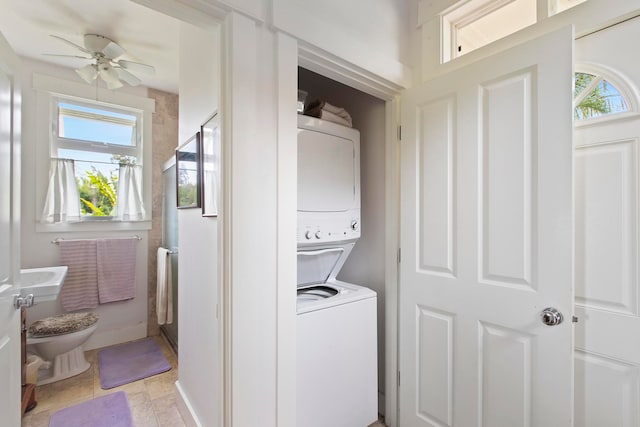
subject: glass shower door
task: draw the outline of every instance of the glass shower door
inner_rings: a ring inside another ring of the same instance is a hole
[[[177,353],[178,347],[178,245],[179,241],[178,236],[178,211],[176,205],[176,166],[174,161],[169,167],[165,167],[163,174],[163,223],[162,246],[175,253],[170,255],[172,273],[173,323],[162,325],[161,329]]]

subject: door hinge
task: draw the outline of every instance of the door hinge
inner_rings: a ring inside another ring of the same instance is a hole
[[[398,371],[397,374],[397,386],[399,389],[400,385],[400,371]]]
[[[401,261],[401,248],[398,248],[397,253],[397,263],[399,264]]]
[[[398,140],[402,140],[402,126],[398,126],[398,132],[397,130],[398,136]]]

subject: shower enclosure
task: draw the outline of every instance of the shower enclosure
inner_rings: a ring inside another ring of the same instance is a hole
[[[163,170],[163,215],[162,246],[167,249],[173,252],[170,256],[172,275],[173,323],[160,326],[162,331],[176,352],[178,351],[178,243],[178,219],[176,203],[176,167],[174,158],[165,164]]]

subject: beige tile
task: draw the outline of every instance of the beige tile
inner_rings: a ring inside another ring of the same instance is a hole
[[[93,380],[93,392],[95,397],[103,396],[104,395],[114,393],[118,391],[124,391],[133,394],[137,393],[146,392],[144,381],[140,380],[125,384],[124,385],[108,389],[102,389],[99,375]]]
[[[52,413],[48,411],[44,411],[39,413],[35,413],[29,412],[22,420],[22,427],[48,427],[51,414]]]
[[[68,379],[45,385],[36,387],[36,398],[38,404],[32,412],[37,413],[47,410],[53,411],[94,398],[93,387],[93,374],[89,370],[84,373]]]
[[[165,356],[172,366],[170,371],[146,379],[133,382],[122,386],[107,390],[101,388],[98,364],[98,348],[85,352],[85,356],[91,364],[91,368],[82,374],[68,379],[36,388],[36,397],[38,404],[35,409],[23,417],[22,427],[47,427],[51,416],[57,410],[77,404],[90,399],[119,391],[126,391],[136,427],[183,427],[184,423],[175,405],[174,384],[178,377],[178,358],[164,338],[159,336],[154,338],[159,344]]]
[[[178,410],[175,399],[175,395],[173,393],[151,401],[158,423],[159,427],[184,427],[185,424]]]
[[[153,409],[151,400],[146,392],[139,392],[137,393],[127,393],[127,395],[132,414],[135,427],[159,427]]]
[[[173,394],[175,390],[175,383],[178,378],[177,369],[171,369],[170,371],[151,377],[145,379],[144,382],[150,397],[153,400],[166,395]]]

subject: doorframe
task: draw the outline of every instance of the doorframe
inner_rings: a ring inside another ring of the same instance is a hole
[[[310,45],[297,41],[298,55],[298,65],[304,68],[385,101],[385,226],[384,230],[385,242],[385,326],[385,377],[384,398],[379,406],[384,407],[385,423],[388,427],[397,427],[398,409],[398,300],[399,271],[398,266],[400,225],[399,221],[400,199],[399,139],[400,114],[399,99],[401,91],[405,88],[329,54]]]

